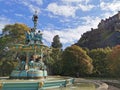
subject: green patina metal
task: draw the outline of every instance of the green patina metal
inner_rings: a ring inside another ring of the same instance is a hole
[[[69,77],[68,79],[62,78],[56,78],[56,80],[46,81],[48,80],[16,80],[10,81],[12,80],[6,80],[2,81],[0,85],[1,85],[1,86],[0,90],[41,90],[51,88],[61,87],[65,87],[69,84],[67,82],[69,81],[70,84],[73,84],[74,80],[74,79]]]

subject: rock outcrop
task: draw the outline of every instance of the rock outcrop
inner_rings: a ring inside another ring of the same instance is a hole
[[[108,19],[103,20],[103,18],[99,24],[98,23],[98,27],[97,29],[93,29],[92,27],[91,31],[89,31],[83,34],[76,44],[77,45],[81,47],[85,47],[91,49],[97,48],[112,47],[116,45],[120,44],[120,11],[115,15],[113,16],[108,18]]]

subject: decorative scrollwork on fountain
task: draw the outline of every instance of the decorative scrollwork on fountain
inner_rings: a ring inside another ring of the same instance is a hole
[[[40,88],[44,86],[44,82],[39,82],[39,86]]]
[[[3,83],[0,82],[0,90],[3,86]]]

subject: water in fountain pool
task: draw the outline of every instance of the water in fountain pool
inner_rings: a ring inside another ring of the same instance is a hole
[[[69,85],[71,86],[57,88],[51,89],[46,89],[49,90],[96,90],[96,88],[95,84],[91,83],[76,83],[73,85]]]

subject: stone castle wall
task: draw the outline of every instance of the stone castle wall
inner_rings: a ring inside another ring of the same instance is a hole
[[[113,30],[120,29],[120,11],[115,15],[113,16],[108,18],[108,19],[103,20],[102,18],[101,22],[98,24],[98,29],[103,30]]]

